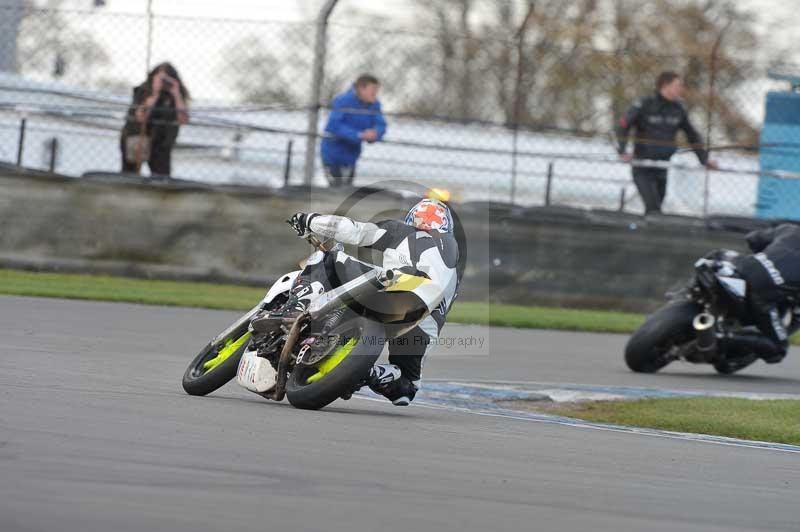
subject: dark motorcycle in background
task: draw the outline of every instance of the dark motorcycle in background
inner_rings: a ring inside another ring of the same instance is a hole
[[[682,360],[698,364],[711,364],[720,374],[733,374],[758,360],[766,342],[770,342],[755,325],[748,310],[747,299],[747,285],[731,261],[738,253],[728,250],[718,250],[697,261],[694,266],[694,275],[686,287],[678,292],[668,295],[671,301],[648,317],[628,341],[625,351],[625,360],[628,367],[636,373],[654,373],[674,361]],[[789,297],[780,310],[783,321],[790,336],[800,328],[800,308],[796,299]]]

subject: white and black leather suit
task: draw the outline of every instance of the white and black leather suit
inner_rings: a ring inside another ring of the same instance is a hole
[[[309,231],[320,236],[377,252],[368,261],[360,261],[342,251],[326,254],[318,253],[312,256],[300,277],[305,280],[319,282],[328,290],[360,275],[374,264],[387,269],[391,268],[426,277],[430,280],[413,290],[416,309],[418,315],[429,314],[412,329],[388,342],[390,363],[397,365],[402,370],[402,379],[398,384],[399,392],[412,398],[419,387],[424,357],[438,338],[457,293],[459,281],[457,270],[459,255],[458,244],[452,233],[420,230],[397,220],[388,220],[375,223],[356,221],[347,217],[309,213],[306,222]],[[391,327],[387,327],[387,332],[391,338]]]

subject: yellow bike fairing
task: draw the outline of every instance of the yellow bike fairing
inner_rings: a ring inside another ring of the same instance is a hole
[[[429,278],[408,274],[400,274],[394,284],[385,289],[386,292],[412,292],[420,286],[431,282]]]

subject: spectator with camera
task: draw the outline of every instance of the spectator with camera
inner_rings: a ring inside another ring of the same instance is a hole
[[[180,76],[172,64],[166,62],[158,65],[149,73],[146,81],[133,89],[133,102],[129,109],[121,135],[122,172],[131,173],[139,173],[142,163],[147,162],[152,177],[168,177],[171,173],[171,153],[176,141],[180,126],[188,123],[189,119],[188,108],[189,92],[181,80]]]
[[[381,141],[386,131],[386,125],[377,96],[379,88],[379,81],[374,75],[362,74],[356,80],[351,89],[336,97],[332,103],[332,109],[325,130],[328,135],[321,142],[321,156],[325,172],[331,186],[349,185],[353,183],[357,161],[360,156],[363,141],[370,143]]]

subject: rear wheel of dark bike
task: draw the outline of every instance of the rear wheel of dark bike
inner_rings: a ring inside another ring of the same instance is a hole
[[[190,395],[203,396],[208,394],[223,386],[235,377],[238,369],[238,364],[250,341],[249,322],[230,334],[228,338],[217,344],[208,344],[194,359],[186,370],[182,382],[184,390]]]
[[[681,301],[668,304],[651,315],[633,334],[626,345],[625,354],[625,360],[627,365],[632,371],[642,373],[654,373],[671,362],[665,356],[672,347],[688,342],[693,336],[692,320],[701,310],[696,303],[689,301]]]
[[[297,408],[314,410],[321,409],[342,396],[353,392],[366,377],[382,351],[385,332],[382,324],[362,317],[355,317],[344,322],[331,331],[331,335],[340,335],[337,343],[331,354],[312,366],[298,365],[293,369],[286,386],[286,394],[290,403]]]

